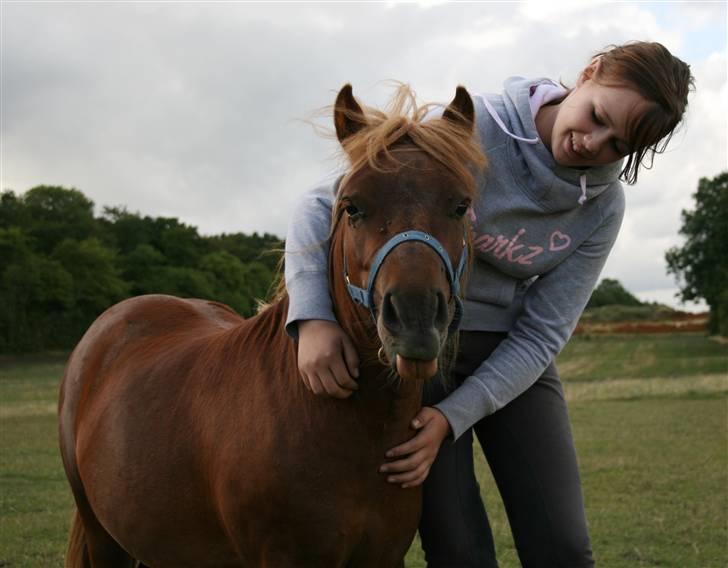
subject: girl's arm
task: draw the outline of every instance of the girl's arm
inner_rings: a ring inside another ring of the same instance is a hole
[[[289,300],[289,306],[286,324],[286,332],[294,339],[299,339],[299,322],[303,320],[316,319],[336,322],[329,293],[328,274],[328,252],[332,210],[338,178],[326,180],[302,196],[295,202],[292,216],[289,223],[285,245],[285,279]]]
[[[291,337],[298,340],[298,366],[302,379],[308,388],[316,394],[326,394],[339,398],[347,398],[359,387],[354,379],[358,374],[358,358],[356,350],[348,336],[336,321],[329,292],[328,273],[328,251],[332,209],[339,176],[323,182],[296,202],[287,233],[285,249],[285,277],[289,300],[286,330]]]
[[[520,395],[534,383],[565,345],[574,330],[587,303],[618,234],[623,214],[623,195],[620,190],[621,204],[599,229],[572,254],[548,273],[540,276],[528,289],[524,298],[523,311],[508,335],[488,358],[461,386],[435,407],[443,413],[451,426],[454,439],[482,418],[495,412]]]

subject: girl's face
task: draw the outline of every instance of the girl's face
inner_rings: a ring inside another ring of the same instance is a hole
[[[548,144],[555,160],[560,165],[570,167],[583,167],[604,165],[618,161],[629,153],[629,146],[627,138],[631,125],[651,104],[638,93],[628,87],[608,86],[594,81],[594,72],[598,66],[598,61],[583,71],[575,87],[557,107],[553,121]]]

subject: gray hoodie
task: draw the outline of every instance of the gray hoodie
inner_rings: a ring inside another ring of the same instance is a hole
[[[471,217],[475,258],[464,300],[465,309],[461,329],[509,332],[507,337],[481,366],[444,400],[435,406],[448,418],[455,439],[483,417],[496,412],[531,386],[568,341],[588,300],[619,231],[624,211],[624,194],[618,178],[621,163],[583,170],[560,167],[539,139],[529,101],[534,87],[549,80],[507,79],[503,95],[474,96],[477,130],[490,167],[479,180],[480,194]],[[307,319],[335,320],[328,290],[327,263],[327,242],[337,177],[332,177],[299,200],[289,227],[286,243],[285,275],[290,301],[286,331],[296,338],[296,321]]]

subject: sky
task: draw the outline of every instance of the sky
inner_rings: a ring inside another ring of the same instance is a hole
[[[510,76],[549,77],[571,85],[596,51],[631,40],[659,41],[691,66],[696,82],[685,121],[665,154],[656,157],[653,170],[641,172],[638,185],[626,188],[627,210],[622,230],[602,276],[617,279],[642,299],[676,305],[674,276],[666,274],[665,250],[680,243],[681,209],[691,209],[698,180],[728,169],[727,15],[725,2],[611,2],[592,0],[451,3],[432,1],[412,3],[298,2],[16,2],[0,2],[0,189],[22,193],[39,184],[75,187],[95,202],[97,216],[104,206],[124,206],[143,215],[176,217],[204,234],[268,232],[284,237],[298,197],[338,165],[336,142],[313,126],[330,128],[330,118],[315,111],[331,104],[343,83],[351,82],[356,96],[369,105],[383,105],[392,91],[389,79],[410,83],[422,102],[449,102],[460,83],[474,93],[500,92],[504,80]],[[694,311],[702,306],[689,304],[680,307]]]

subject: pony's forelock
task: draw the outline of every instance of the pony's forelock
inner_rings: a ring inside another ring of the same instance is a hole
[[[345,111],[352,119],[365,121],[367,125],[341,142],[341,149],[351,165],[341,184],[366,167],[382,172],[394,172],[404,165],[392,150],[406,147],[422,151],[447,169],[460,184],[468,196],[474,199],[476,192],[475,174],[488,164],[474,132],[467,132],[462,125],[438,115],[442,105],[430,103],[419,105],[415,93],[407,84],[398,83],[394,94],[385,111],[361,105],[363,116],[351,111]],[[453,115],[458,111],[450,110]]]

